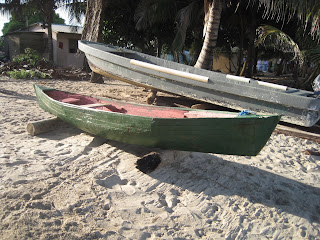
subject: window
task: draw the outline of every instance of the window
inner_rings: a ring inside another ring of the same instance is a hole
[[[78,48],[78,40],[76,39],[69,39],[69,53],[76,53]]]

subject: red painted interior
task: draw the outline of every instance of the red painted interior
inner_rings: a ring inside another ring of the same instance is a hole
[[[55,90],[46,92],[48,96],[58,101],[71,104],[80,106],[83,105],[102,103],[106,104],[106,106],[97,106],[91,108],[107,111],[113,112],[117,112],[131,115],[142,116],[156,118],[191,118],[226,117],[233,117],[233,114],[225,114],[203,111],[188,111],[180,109],[170,108],[164,108],[145,105],[139,105],[122,102],[110,101],[105,100],[97,99],[93,97],[85,96],[78,94],[67,93],[60,91]]]
[[[105,100],[98,99],[91,97],[78,94],[73,94],[55,90],[46,92],[47,95],[55,100],[76,105],[84,105],[98,103],[104,103],[108,106],[104,106],[92,107],[95,109],[103,110],[107,111],[118,112],[133,115],[149,117],[156,118],[184,118],[184,115],[187,111],[177,109],[165,108],[161,108],[145,105],[138,105],[122,102],[109,101]]]

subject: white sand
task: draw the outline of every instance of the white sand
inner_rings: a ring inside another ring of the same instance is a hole
[[[146,148],[119,143],[95,137],[67,125],[61,127],[54,131],[36,136],[29,136],[25,130],[27,122],[48,118],[50,115],[38,107],[33,91],[33,83],[44,83],[55,88],[89,94],[114,96],[125,99],[143,101],[146,94],[140,89],[118,82],[108,81],[102,85],[87,82],[47,80],[9,80],[1,77],[0,84],[1,133],[0,162],[0,239],[208,239],[320,239],[320,157],[303,154],[304,150],[320,150],[319,144],[298,138],[274,134],[259,155],[255,157],[246,157],[174,151],[161,151],[162,161],[156,170],[148,175],[141,172],[135,168],[135,160],[152,150]]]

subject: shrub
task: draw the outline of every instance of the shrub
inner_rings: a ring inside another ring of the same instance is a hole
[[[8,71],[7,73],[11,78],[20,79],[37,78],[46,78],[47,76],[47,74],[43,72],[38,71],[28,70],[20,69],[22,70],[18,70]]]
[[[13,59],[13,62],[20,64],[26,64],[37,67],[36,66],[40,61],[44,61],[47,62],[47,60],[43,58],[40,58],[37,52],[34,50],[30,48],[26,48],[24,54],[21,54],[17,56]]]

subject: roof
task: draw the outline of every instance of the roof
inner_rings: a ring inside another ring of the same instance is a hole
[[[72,33],[76,33],[81,34],[83,29],[83,27],[77,26],[68,25],[56,24],[52,24],[52,31],[55,32]]]
[[[79,26],[68,25],[60,24],[52,24],[52,31],[58,33],[73,33],[82,34],[83,27]],[[43,24],[39,22],[30,25],[24,28],[18,30],[13,32],[34,32],[28,30],[32,27],[40,26],[41,28]]]
[[[9,32],[4,35],[4,36],[13,35],[25,34],[25,33],[29,34],[38,35],[42,35],[45,33],[43,32],[38,32],[24,31],[12,31],[14,32]]]

